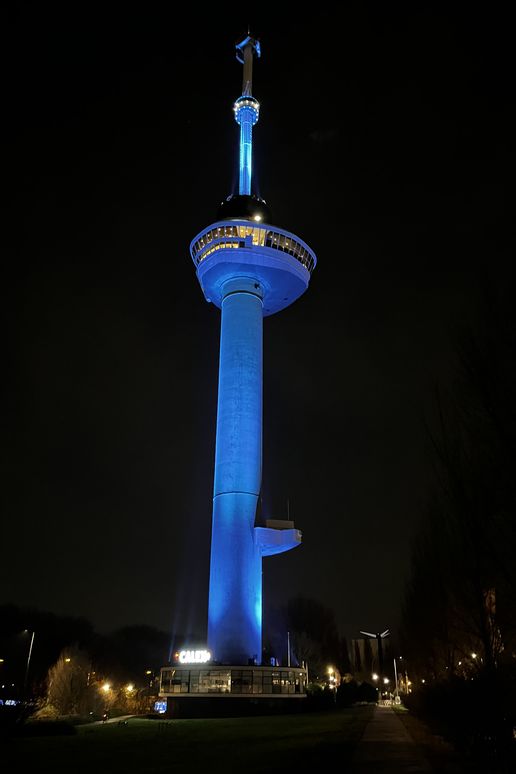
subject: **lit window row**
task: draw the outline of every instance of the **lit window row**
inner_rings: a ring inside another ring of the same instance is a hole
[[[195,264],[197,265],[216,250],[236,247],[242,247],[246,245],[241,241],[251,236],[253,246],[264,246],[285,252],[292,256],[305,266],[311,274],[315,264],[312,254],[294,239],[281,233],[257,227],[240,225],[227,225],[208,231],[198,240],[194,244],[192,248],[192,254]],[[228,242],[228,237],[232,240]]]
[[[305,692],[305,673],[294,670],[238,670],[223,668],[202,670],[170,669],[163,669],[161,675],[160,694],[224,693],[239,694],[297,694]]]

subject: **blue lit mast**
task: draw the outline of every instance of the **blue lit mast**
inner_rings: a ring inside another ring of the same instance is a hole
[[[242,94],[236,101],[234,105],[235,119],[240,127],[240,153],[239,176],[239,195],[251,195],[252,165],[252,127],[258,122],[259,114],[259,103],[252,95],[252,69],[254,52],[259,58],[261,54],[260,43],[249,36],[236,46],[237,52],[237,58],[243,65],[243,77]]]
[[[316,258],[312,250],[297,236],[271,224],[271,215],[266,203],[251,193],[252,169],[252,128],[258,119],[259,104],[251,94],[253,55],[261,55],[258,42],[248,35],[237,47],[237,58],[244,64],[243,93],[235,102],[235,117],[240,126],[240,194],[229,196],[219,207],[218,220],[194,237],[190,249],[198,279],[206,299],[221,309],[220,349],[208,619],[208,646],[215,661],[228,664],[261,663],[262,611],[262,558],[289,550],[300,544],[302,535],[292,522],[268,520],[263,525],[255,522],[261,483],[262,457],[262,354],[263,318],[289,306],[307,289]]]

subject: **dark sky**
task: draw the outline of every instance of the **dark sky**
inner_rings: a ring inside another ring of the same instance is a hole
[[[2,512],[0,600],[89,617],[101,632],[136,622],[187,633],[203,628],[206,617],[220,314],[204,301],[189,254],[190,240],[214,219],[218,203],[235,189],[238,130],[231,107],[242,86],[233,46],[246,32],[248,20],[226,10],[201,18],[196,8],[179,20],[167,4],[114,5],[17,3],[3,16],[7,55],[2,96],[7,210],[3,236]],[[297,17],[296,5],[250,17],[252,29],[262,42],[262,57],[255,69],[254,92],[262,106],[254,136],[257,191],[271,206],[276,224],[294,231],[314,249],[319,261],[307,293],[293,306],[264,322],[264,515],[285,519],[287,507],[304,537],[302,548],[264,561],[265,604],[270,609],[300,592],[333,607],[343,635],[397,626],[412,537],[426,501],[431,476],[423,418],[431,416],[433,389],[453,383],[457,335],[474,317],[480,290],[488,283],[504,286],[511,277],[515,122],[513,28],[494,6],[433,9],[356,3],[345,10],[315,10]]]

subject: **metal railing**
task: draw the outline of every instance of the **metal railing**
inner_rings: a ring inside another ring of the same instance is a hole
[[[228,223],[216,224],[200,234],[191,244],[191,255],[196,266],[214,252],[221,249],[236,249],[246,247],[265,247],[283,252],[295,258],[311,273],[316,265],[316,256],[305,243],[288,232],[276,228],[254,225],[247,222],[238,222],[236,223]]]

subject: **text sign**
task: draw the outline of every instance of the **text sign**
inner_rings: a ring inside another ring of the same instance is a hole
[[[183,664],[194,663],[205,663],[211,660],[211,653],[207,650],[183,650],[179,652],[179,662]]]

